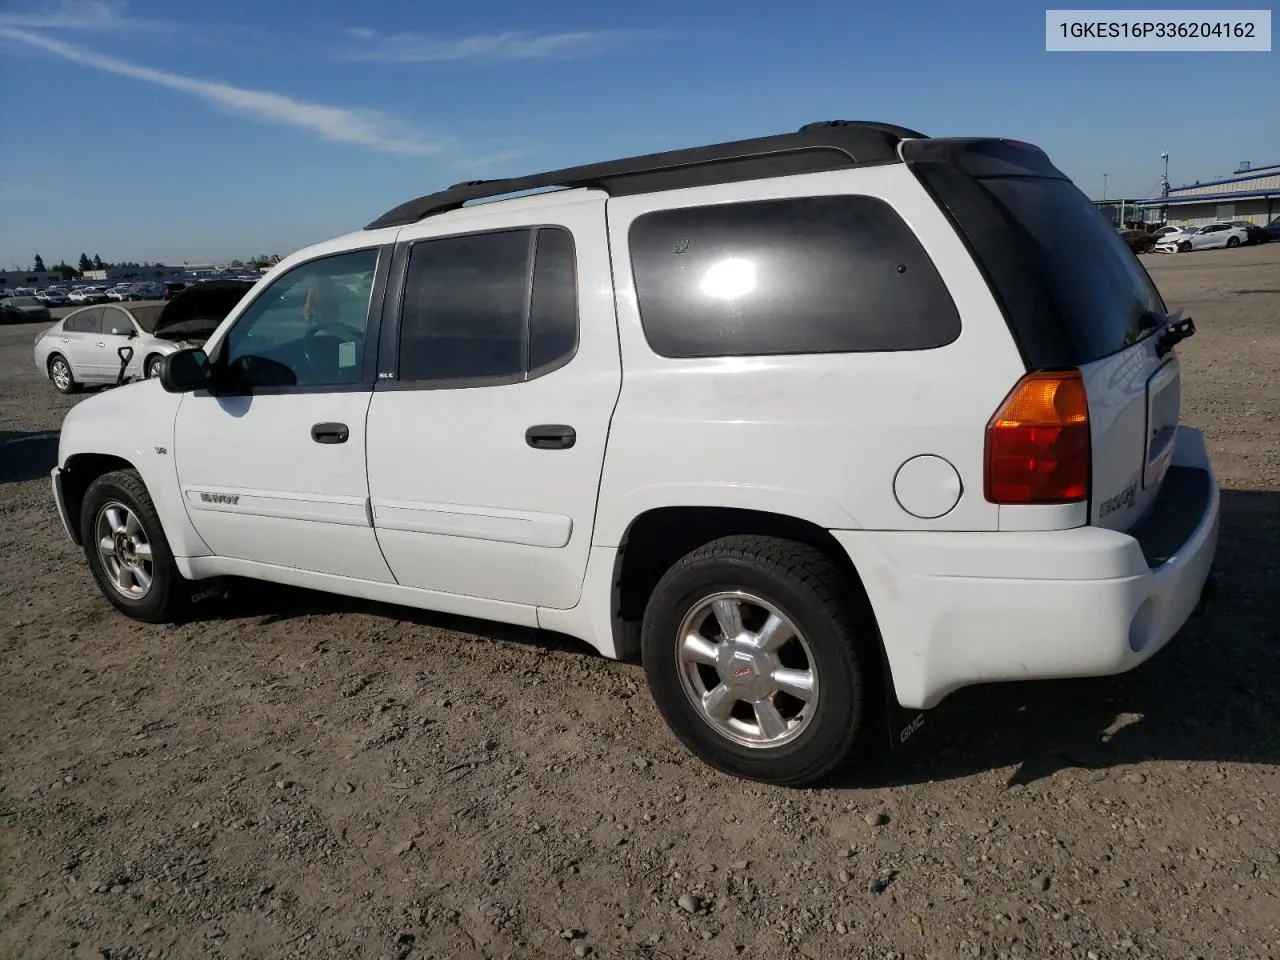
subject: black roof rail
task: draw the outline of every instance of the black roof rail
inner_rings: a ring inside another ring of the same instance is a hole
[[[923,134],[902,126],[865,121],[830,120],[806,124],[796,132],[657,153],[585,165],[514,178],[467,181],[401,204],[365,226],[367,230],[412,224],[432,215],[460,208],[468,202],[547,188],[593,187],[617,196],[894,162],[898,161],[897,146],[902,140],[924,138]]]

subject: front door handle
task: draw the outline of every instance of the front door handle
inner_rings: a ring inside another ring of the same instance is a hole
[[[536,449],[567,449],[573,447],[576,442],[576,432],[572,426],[552,424],[531,426],[526,432],[526,441],[528,445]]]
[[[334,444],[345,443],[349,438],[349,428],[344,423],[316,423],[311,429],[311,435],[313,440],[319,443]]]

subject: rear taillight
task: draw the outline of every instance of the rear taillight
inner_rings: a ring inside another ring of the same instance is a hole
[[[1088,497],[1091,466],[1088,400],[1083,380],[1079,370],[1060,372],[1037,372],[1024,376],[1005,399],[987,425],[985,461],[985,494],[988,501],[999,504],[1059,504],[1084,500]]]

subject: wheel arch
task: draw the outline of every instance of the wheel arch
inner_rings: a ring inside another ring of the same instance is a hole
[[[100,476],[118,470],[138,470],[134,464],[119,456],[97,453],[78,453],[70,456],[62,466],[61,483],[67,514],[71,521],[71,531],[73,539],[79,546],[83,544],[78,522],[85,497],[90,485]]]
[[[708,542],[728,536],[743,535],[774,536],[806,544],[818,549],[835,567],[848,590],[852,602],[862,605],[869,616],[875,618],[861,576],[849,555],[828,530],[808,520],[785,514],[736,507],[666,506],[647,510],[631,519],[622,538],[615,563],[617,587],[613,597],[614,643],[622,659],[639,660],[640,623],[647,603],[660,578],[680,558]],[[883,658],[883,647],[877,631],[875,640]]]

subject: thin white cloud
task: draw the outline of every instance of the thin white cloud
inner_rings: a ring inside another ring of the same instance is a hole
[[[170,25],[155,20],[132,18],[125,15],[126,4],[112,0],[66,0],[62,3],[21,12],[6,11],[0,14],[0,27],[19,29],[47,29],[81,31],[100,33],[132,33],[170,29]]]
[[[342,52],[345,59],[375,62],[443,62],[472,60],[502,61],[570,59],[599,54],[624,42],[650,35],[642,31],[579,31],[541,34],[528,31],[514,31],[457,38],[445,38],[406,33],[382,35],[366,28],[354,28],[347,31],[348,35],[365,42],[353,50],[349,49]]]
[[[4,21],[0,26],[0,35],[46,51],[76,63],[186,93],[226,109],[261,121],[305,130],[327,141],[360,146],[383,153],[413,156],[437,154],[446,144],[427,139],[378,111],[347,108],[306,101],[271,92],[247,89],[220,82],[185,76],[136,64],[21,29],[14,29]]]

